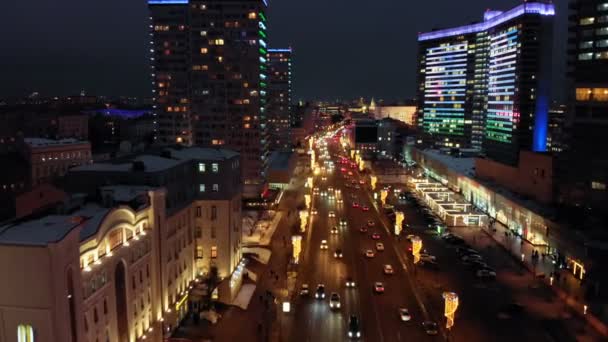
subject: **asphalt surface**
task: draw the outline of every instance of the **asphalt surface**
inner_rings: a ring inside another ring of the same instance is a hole
[[[504,316],[505,308],[516,301],[507,287],[500,283],[502,272],[523,276],[525,272],[499,250],[484,250],[480,251],[490,265],[496,269],[499,276],[497,281],[484,281],[477,278],[471,270],[461,263],[454,248],[428,230],[422,214],[413,205],[400,206],[410,227],[402,232],[402,239],[391,234],[392,225],[378,206],[373,203],[367,177],[360,176],[354,168],[346,168],[354,174],[346,180],[335,155],[341,153],[335,142],[328,147],[336,170],[315,177],[315,185],[321,192],[331,187],[342,190],[343,203],[313,194],[313,206],[318,212],[309,227],[297,287],[304,283],[310,286],[310,297],[298,297],[294,304],[293,325],[288,341],[347,341],[348,317],[355,314],[360,318],[362,327],[362,341],[538,341],[569,341],[566,335],[562,338],[548,330],[545,318],[524,312]],[[409,242],[403,237],[408,234],[419,235],[427,252],[437,256],[440,270],[432,270],[412,263]],[[454,327],[450,332],[443,328],[445,323],[442,294],[446,290],[459,294],[460,303]],[[428,336],[420,325],[426,320],[437,322],[443,327],[437,336]],[[340,310],[330,311],[328,297],[333,292],[340,294],[342,306]],[[343,216],[348,220],[348,228],[339,228],[339,235],[330,234],[330,230]],[[326,300],[314,300],[314,292],[318,284],[325,284]],[[401,322],[398,313],[398,308],[408,308],[412,316],[411,322]],[[345,183],[364,178],[366,184],[359,189],[346,188]],[[372,285],[378,281],[384,282],[385,294],[375,294]],[[357,286],[353,289],[345,288],[346,277],[354,278]],[[375,224],[364,234],[358,230],[371,219]],[[394,275],[383,275],[384,264],[391,264],[394,270]],[[370,207],[369,211],[351,207],[353,200]],[[335,259],[333,253],[338,248],[343,249],[344,259]],[[366,249],[374,250],[376,257],[368,259],[364,255]],[[329,250],[321,250],[320,246],[323,239],[328,240]],[[385,251],[376,251],[376,242],[383,242]],[[380,233],[380,240],[372,240],[371,233]],[[328,218],[329,211],[335,211],[336,218]]]
[[[398,256],[399,248],[404,255],[406,249],[405,245],[397,245],[380,221],[380,215],[370,202],[369,192],[366,185],[359,190],[345,187],[345,180],[336,159],[335,172],[315,177],[315,186],[322,190],[332,187],[342,190],[343,203],[314,194],[313,206],[319,212],[314,217],[309,230],[306,234],[308,243],[304,248],[304,254],[298,278],[298,289],[303,282],[310,286],[310,297],[299,297],[294,304],[293,327],[289,341],[349,341],[347,334],[349,315],[357,315],[361,321],[362,335],[359,341],[428,341],[441,340],[441,336],[427,336],[421,325],[425,317],[412,288],[405,267],[411,267],[402,254]],[[329,307],[329,295],[335,291],[341,298],[341,309],[332,311]],[[314,299],[314,292],[318,284],[325,284],[326,299],[322,300]],[[408,322],[401,322],[398,313],[398,308],[408,308],[413,319]],[[344,217],[348,222],[348,228],[339,228],[339,234],[331,234],[330,229]],[[365,212],[360,208],[352,208],[351,193],[360,204],[369,206],[370,210]],[[378,281],[384,282],[385,292],[381,294],[374,293],[373,284]],[[371,219],[375,224],[365,233],[360,233],[359,228],[367,223]],[[346,288],[345,283],[347,277],[352,277],[356,282],[356,288]],[[382,269],[385,264],[391,264],[395,274],[385,275]],[[366,258],[363,253],[367,249],[375,250],[375,258]],[[334,251],[340,247],[344,255],[342,259],[334,259]],[[320,250],[321,240],[328,240],[329,250]],[[383,242],[385,251],[376,251],[376,242]],[[379,233],[381,237],[378,241],[371,238],[372,233]],[[354,175],[349,178],[359,180],[355,170],[350,168]],[[336,218],[328,217],[329,211],[335,211]],[[327,176],[326,182],[321,180],[321,176]],[[336,153],[335,146],[329,150]]]

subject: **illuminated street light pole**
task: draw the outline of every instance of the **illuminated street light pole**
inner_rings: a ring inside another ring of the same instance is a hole
[[[299,262],[299,256],[301,252],[301,244],[302,236],[298,235],[293,235],[295,236],[292,236],[293,259],[294,264],[298,264]]]
[[[400,234],[402,230],[402,223],[404,219],[404,213],[400,211],[398,211],[396,212],[395,221],[395,228],[394,226],[395,235],[400,235]]]
[[[415,236],[411,238],[412,246],[412,254],[414,258],[414,264],[418,263],[420,259],[420,252],[422,249],[422,241],[420,237],[416,236]]]
[[[381,196],[381,200],[383,207],[386,203],[386,200],[388,195],[388,191],[384,189],[382,189],[380,193],[381,194],[380,198]]]
[[[305,199],[305,203],[306,209],[309,209],[310,208],[311,200],[311,196],[310,194],[306,194],[304,195]]]
[[[448,331],[454,326],[455,313],[457,309],[459,304],[459,300],[457,294],[453,292],[444,292],[443,297],[445,306],[444,307],[444,314],[446,318],[446,327]]]
[[[373,191],[377,190],[376,189],[377,177],[373,175],[370,178],[370,184],[372,188]]]
[[[308,217],[308,211],[304,210],[302,210],[299,212],[300,220],[300,230],[301,232],[305,232],[306,230],[307,221]]]

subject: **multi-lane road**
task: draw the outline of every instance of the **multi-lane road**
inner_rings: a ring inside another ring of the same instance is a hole
[[[290,341],[348,341],[347,332],[349,315],[357,315],[361,321],[362,335],[361,341],[384,341],[433,340],[434,337],[426,335],[421,325],[427,317],[420,306],[405,269],[409,262],[404,258],[405,244],[395,245],[372,203],[366,185],[358,189],[345,187],[346,180],[335,157],[336,171],[320,175],[315,180],[315,186],[324,191],[331,187],[341,190],[343,200],[340,204],[337,199],[330,199],[326,196],[314,195],[313,206],[318,212],[313,218],[309,229],[297,286],[306,283],[311,287],[311,295],[307,297],[299,297],[295,303],[294,324]],[[341,309],[334,311],[330,310],[328,302],[329,295],[335,291],[341,298]],[[314,292],[318,284],[325,284],[327,298],[324,300],[314,300]],[[398,308],[408,308],[412,316],[412,320],[408,322],[401,322],[398,312]],[[380,295],[374,292],[373,285],[376,282],[383,282],[386,291]],[[394,270],[394,275],[384,275],[383,268],[384,264],[390,264]],[[359,232],[360,227],[366,226],[369,219],[375,223],[366,233]],[[350,276],[356,283],[356,288],[346,288],[346,280]],[[362,206],[367,206],[371,209],[367,211],[352,207],[352,201],[356,201]],[[375,251],[375,258],[366,258],[363,252],[368,249]],[[360,180],[355,169],[348,168],[353,174],[348,181]],[[339,260],[333,256],[336,249],[341,249],[344,257]],[[320,250],[321,240],[328,240],[328,250]],[[383,242],[385,251],[376,251],[376,242]],[[348,227],[340,227],[339,222],[340,218],[346,218]],[[339,233],[331,235],[330,230],[334,225],[339,227]],[[372,232],[380,234],[380,239],[374,241],[371,237]],[[335,156],[338,147],[333,146],[329,148]],[[335,212],[335,218],[329,218],[329,211]],[[322,181],[323,176],[328,178]]]
[[[337,143],[330,143],[328,149],[335,165],[335,170],[315,176],[314,185],[320,193],[331,188],[341,190],[343,203],[325,196],[313,195],[313,207],[317,212],[307,230],[296,289],[303,284],[309,284],[311,296],[298,296],[294,303],[290,333],[282,340],[297,341],[347,341],[348,319],[350,315],[357,315],[361,321],[362,341],[429,341],[452,340],[475,341],[511,341],[516,340],[559,341],[546,332],[546,319],[529,314],[505,320],[498,315],[502,307],[513,301],[509,288],[497,282],[480,282],[461,264],[454,250],[435,236],[427,235],[423,229],[404,230],[403,235],[411,233],[421,235],[428,250],[439,258],[442,271],[433,271],[412,265],[407,239],[398,239],[392,233],[388,220],[373,201],[366,177],[361,176],[355,168],[347,167],[347,173],[342,172],[337,156],[344,154]],[[456,291],[461,297],[461,303],[457,316],[457,329],[451,333],[442,328],[436,336],[428,336],[422,327],[422,322],[428,320],[444,325],[442,291]],[[423,227],[425,223],[420,213],[411,208],[404,208],[407,223],[414,227]],[[335,291],[341,298],[341,309],[332,311],[329,306],[329,295]],[[326,296],[325,300],[315,300],[314,292],[318,284],[325,284]],[[412,316],[411,321],[401,322],[398,312],[398,308],[407,308]],[[514,272],[506,260],[495,266],[499,272]],[[385,293],[379,294],[374,293],[373,284],[379,281],[384,283]],[[366,184],[357,189],[345,185],[353,181],[365,180]],[[386,263],[394,268],[394,275],[385,275],[382,269]],[[356,288],[347,288],[345,284],[348,277],[355,280]],[[370,220],[375,224],[364,233],[359,230]],[[376,253],[374,258],[365,258],[364,251],[370,249]],[[368,212],[352,206],[353,201],[368,207]],[[384,243],[385,251],[376,251],[376,242]],[[335,249],[342,249],[343,258],[335,259]],[[327,240],[329,248],[325,251],[320,248],[322,240]],[[340,227],[339,222],[342,217],[348,221],[347,227]],[[339,234],[331,234],[330,229],[338,225]],[[380,240],[372,240],[372,233],[380,234]],[[334,212],[336,217],[329,217],[329,212]],[[495,254],[500,251],[488,251]]]

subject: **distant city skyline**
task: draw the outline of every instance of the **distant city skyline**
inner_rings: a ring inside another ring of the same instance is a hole
[[[416,41],[417,33],[479,20],[485,8],[504,10],[519,4],[520,0],[495,0],[491,5],[486,1],[451,2],[446,0],[433,0],[412,4],[408,2],[353,0],[347,8],[343,4],[317,0],[304,2],[271,1],[269,9],[270,32],[269,39],[272,46],[291,46],[294,51],[294,101],[314,99],[327,100],[377,97],[389,100],[414,98],[416,88]],[[126,96],[152,96],[149,76],[148,15],[145,1],[127,2],[112,0],[94,4],[70,0],[55,4],[34,0],[26,3],[16,2],[5,4],[0,16],[0,43],[10,47],[0,57],[0,70],[5,81],[0,86],[0,97],[23,96],[35,91],[44,96],[78,95],[82,89],[89,95]],[[567,0],[559,0],[555,2],[557,12],[555,27],[552,100],[564,101]],[[309,17],[300,14],[314,12],[314,26]]]

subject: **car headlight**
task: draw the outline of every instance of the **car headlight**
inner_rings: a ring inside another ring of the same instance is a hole
[[[353,336],[352,331],[349,331],[348,334],[349,337],[352,337]]]
[[[356,335],[358,336],[356,337],[360,337],[361,335],[362,334],[358,331]]]
[[[341,303],[337,303],[336,306],[338,308],[340,308],[341,305],[339,304]]]

